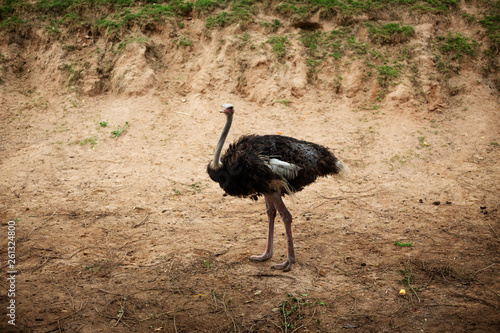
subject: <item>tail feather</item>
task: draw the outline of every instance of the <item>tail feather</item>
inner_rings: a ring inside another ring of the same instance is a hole
[[[348,166],[341,161],[339,160],[338,159],[335,163],[335,165],[339,175],[344,178],[349,178],[350,172],[350,170]]]

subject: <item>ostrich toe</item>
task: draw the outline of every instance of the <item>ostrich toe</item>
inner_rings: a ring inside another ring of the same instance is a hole
[[[265,261],[271,258],[272,257],[272,253],[265,253],[261,255],[253,255],[249,257],[250,260],[262,262],[263,261]]]

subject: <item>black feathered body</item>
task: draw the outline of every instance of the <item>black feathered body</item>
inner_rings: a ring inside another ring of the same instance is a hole
[[[317,144],[289,137],[277,135],[250,135],[240,137],[235,143],[231,144],[221,159],[222,166],[215,171],[209,163],[207,170],[211,179],[218,183],[227,194],[234,196],[255,198],[259,195],[279,192],[283,195],[289,192],[296,192],[301,190],[306,186],[312,183],[319,177],[339,173],[342,165],[329,149]],[[292,175],[283,175],[275,172],[270,168],[268,163],[273,158],[297,166],[299,171]]]

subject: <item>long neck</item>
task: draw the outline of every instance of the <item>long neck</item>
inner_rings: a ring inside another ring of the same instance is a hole
[[[216,169],[220,168],[222,164],[221,165],[220,157],[223,146],[229,132],[231,126],[233,115],[229,113],[225,115],[227,116],[226,123],[222,131],[218,142],[215,150],[213,159],[211,163],[212,168]]]

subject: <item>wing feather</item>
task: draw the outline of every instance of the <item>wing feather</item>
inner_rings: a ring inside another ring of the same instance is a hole
[[[264,159],[263,162],[275,173],[280,175],[286,179],[293,179],[297,177],[298,173],[301,169],[299,166],[280,160],[276,158],[270,158],[268,159]]]

